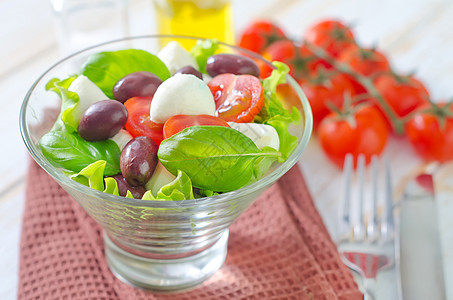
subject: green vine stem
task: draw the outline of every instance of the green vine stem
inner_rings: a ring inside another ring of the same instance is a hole
[[[333,66],[337,70],[353,77],[361,84],[364,86],[368,93],[370,95],[376,99],[381,107],[389,118],[392,126],[396,133],[400,135],[404,133],[404,124],[403,120],[398,117],[393,111],[384,99],[380,93],[375,87],[372,80],[363,75],[359,74],[353,70],[345,64],[339,62],[330,55],[323,49],[309,42],[305,42],[306,46],[313,52],[315,56],[325,60]]]

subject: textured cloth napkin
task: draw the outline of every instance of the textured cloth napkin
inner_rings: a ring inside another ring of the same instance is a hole
[[[266,192],[231,226],[227,259],[222,268],[203,284],[189,291],[167,294],[147,292],[127,285],[115,278],[108,268],[103,251],[103,243],[100,226],[44,171],[32,162],[29,169],[21,243],[18,299],[178,299],[182,300],[217,299],[363,299],[348,269],[342,263],[334,245],[314,205],[298,167],[294,167]]]

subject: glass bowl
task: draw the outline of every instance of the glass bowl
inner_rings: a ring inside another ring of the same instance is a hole
[[[146,50],[156,55],[162,45],[174,40],[181,42],[198,39],[193,37],[171,36],[142,36],[114,41],[98,45],[79,52],[60,61],[50,68],[36,81],[28,92],[21,107],[20,118],[21,133],[25,144],[34,160],[64,188],[103,228],[106,259],[111,270],[118,278],[134,286],[146,289],[171,291],[188,288],[203,282],[221,267],[225,260],[227,252],[228,228],[253,202],[264,191],[284,174],[297,162],[308,142],[312,131],[312,117],[309,103],[295,80],[288,76],[288,84],[285,88],[286,94],[292,96],[285,99],[286,104],[294,106],[302,113],[302,123],[290,125],[290,132],[298,137],[298,145],[290,157],[283,163],[275,163],[263,178],[241,189],[214,196],[185,201],[150,201],[126,198],[97,191],[76,182],[65,176],[61,169],[54,167],[43,155],[38,144],[41,136],[50,130],[58,115],[51,111],[59,111],[60,99],[53,93],[45,90],[46,82],[55,77],[62,79],[79,72],[80,68],[90,54],[99,52],[133,48]],[[219,52],[238,53],[245,54],[265,64],[270,64],[259,56],[239,48],[220,43]]]

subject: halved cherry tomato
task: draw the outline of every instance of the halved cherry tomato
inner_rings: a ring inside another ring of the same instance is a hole
[[[257,77],[250,75],[237,75],[226,73],[214,77],[208,84],[209,87],[214,97],[216,108],[216,116],[226,121],[238,122],[240,123],[251,122],[261,109],[264,102],[264,92],[260,81]]]
[[[176,115],[171,117],[164,123],[163,132],[164,139],[168,138],[184,129],[192,126],[203,125],[230,127],[227,122],[220,118],[214,116],[206,115]]]
[[[374,106],[361,104],[345,113],[340,114],[333,112],[323,119],[318,128],[318,137],[322,148],[331,161],[341,168],[342,168],[346,154],[351,153],[356,161],[359,154],[363,153],[367,164],[370,162],[373,155],[379,155],[383,150],[387,142],[389,131],[384,118]]]
[[[410,142],[419,154],[427,161],[435,161],[444,162],[453,160],[453,109],[451,104],[440,103],[436,105],[427,103],[417,109],[413,116],[406,124],[406,133]]]
[[[304,35],[304,40],[324,49],[331,55],[334,57],[338,57],[342,51],[352,44],[355,44],[354,35],[350,28],[341,22],[336,20],[325,20],[315,24],[307,29]]]
[[[305,45],[299,46],[290,40],[281,40],[272,44],[264,50],[263,57],[270,61],[278,61],[286,63],[290,69],[290,75],[298,81],[308,78],[310,73],[315,70],[318,66],[322,65],[326,68],[331,68],[330,64],[315,56]],[[260,71],[260,77],[265,78],[269,76],[273,69],[268,65],[263,63],[259,63]]]
[[[239,46],[246,49],[253,51],[257,53],[261,53],[265,48],[274,42],[286,38],[285,34],[279,27],[272,23],[267,21],[261,20],[263,21],[257,21],[248,26],[242,34],[239,41]]]
[[[147,136],[152,139],[159,145],[163,138],[163,123],[155,123],[150,120],[150,108],[152,97],[134,97],[127,100],[124,104],[128,112],[128,119],[125,125],[125,129],[134,137],[141,136]]]

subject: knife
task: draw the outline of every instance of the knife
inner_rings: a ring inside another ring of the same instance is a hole
[[[400,212],[396,239],[397,267],[399,275],[399,290],[401,299],[412,300],[424,299],[439,300],[446,299],[440,236],[438,221],[438,216],[433,179],[431,174],[421,174],[416,177],[407,184],[400,207]]]

